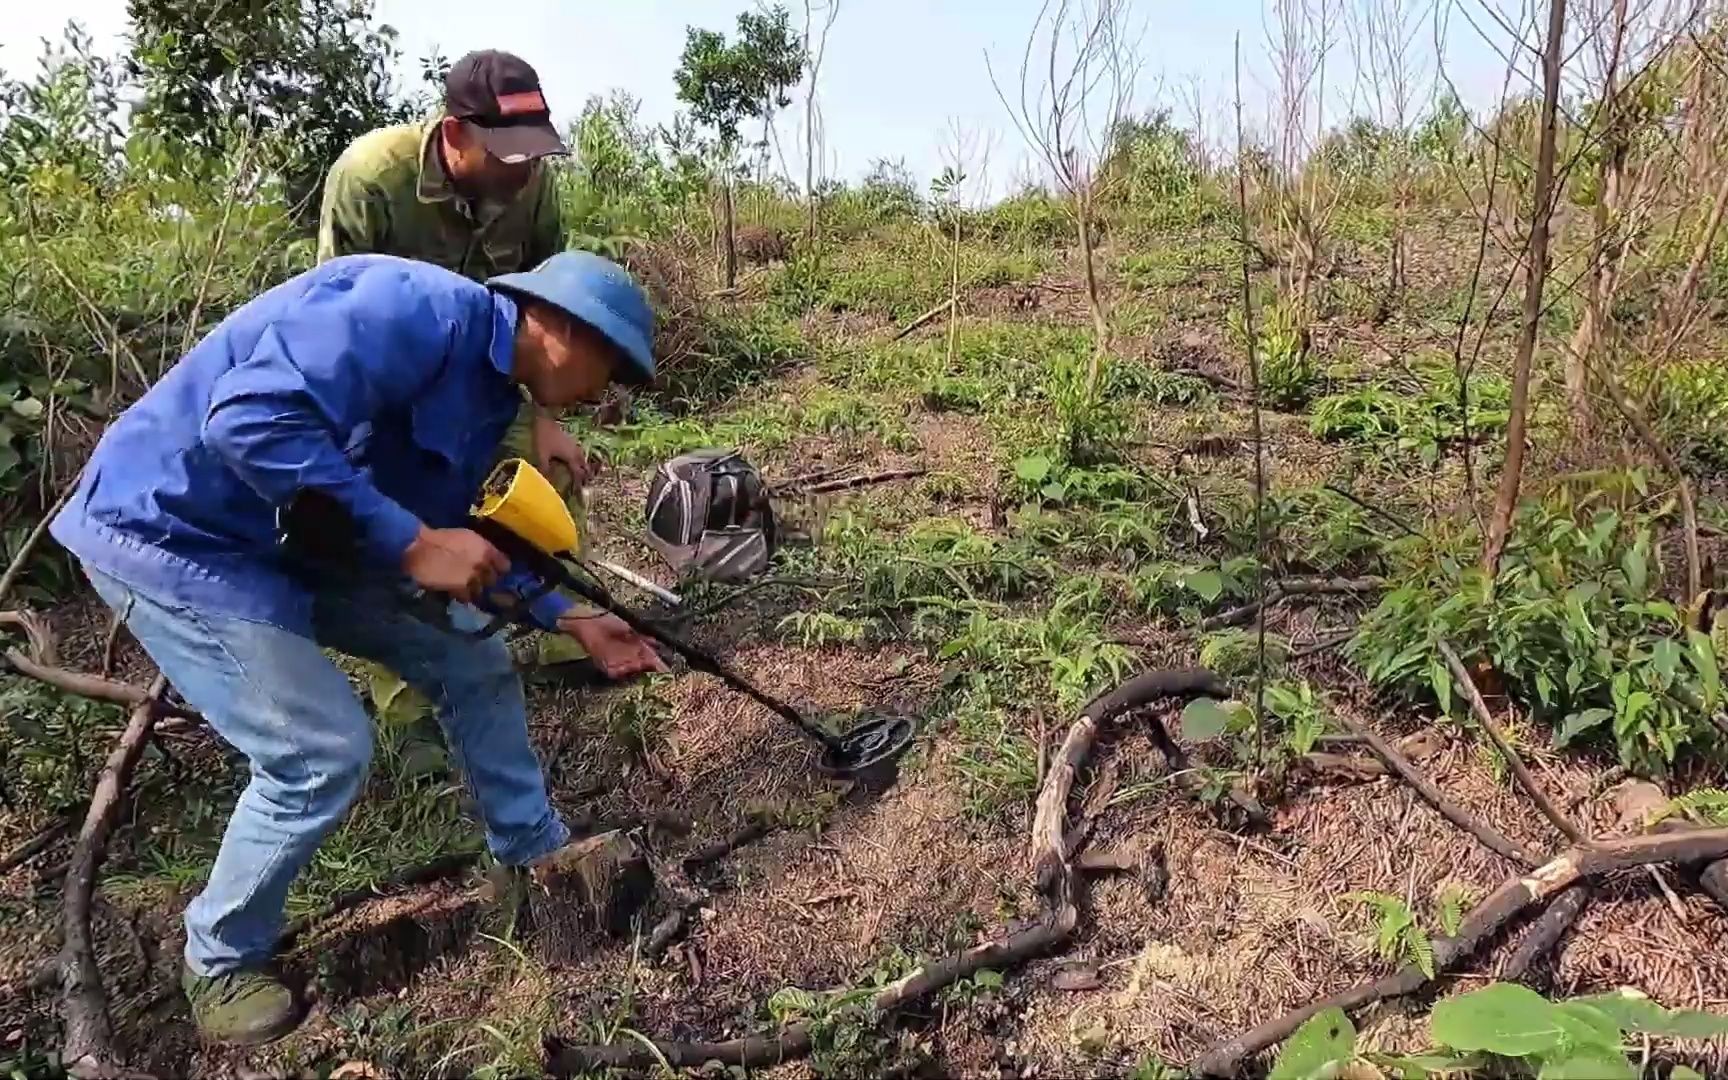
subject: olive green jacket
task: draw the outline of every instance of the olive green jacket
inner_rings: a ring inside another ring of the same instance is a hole
[[[442,165],[434,140],[439,124],[436,120],[377,129],[358,138],[342,153],[326,177],[319,230],[318,261],[355,253],[384,253],[433,263],[480,282],[494,275],[531,269],[564,247],[554,178],[543,164],[536,164],[532,178],[517,196],[506,204],[473,204],[455,191]]]

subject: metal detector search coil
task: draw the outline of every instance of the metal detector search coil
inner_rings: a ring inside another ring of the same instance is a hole
[[[888,714],[864,714],[839,735],[834,743],[824,745],[819,761],[819,767],[823,772],[835,775],[853,774],[895,759],[910,745],[917,733],[917,722],[909,716]]]

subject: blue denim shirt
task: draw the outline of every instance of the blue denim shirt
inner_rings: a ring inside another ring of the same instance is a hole
[[[332,260],[271,289],[231,314],[108,428],[86,466],[78,488],[50,528],[53,536],[85,563],[159,599],[311,634],[308,585],[292,573],[277,550],[276,511],[305,487],[326,493],[345,505],[359,528],[364,572],[400,580],[402,556],[420,528],[461,526],[522,399],[511,377],[518,308],[512,299],[436,266],[383,255],[353,255]],[[535,604],[535,620],[546,626],[569,604],[554,592]]]

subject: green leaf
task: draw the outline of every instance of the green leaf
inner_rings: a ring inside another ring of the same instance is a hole
[[[813,994],[799,987],[789,986],[773,993],[766,1004],[770,1015],[778,1022],[784,1024],[802,1017],[815,1014],[818,1010],[818,1002]]]
[[[1524,986],[1507,983],[1495,983],[1481,989],[1441,1001],[1434,1008],[1430,1020],[1433,1039],[1447,1048],[1463,1051],[1482,1050],[1508,1057],[1524,1057],[1553,1050],[1561,1043],[1562,1029],[1554,1018],[1554,1006],[1540,995]]]
[[[1624,553],[1621,562],[1621,567],[1633,595],[1642,596],[1647,592],[1650,547],[1648,534],[1641,534],[1633,546]]]
[[[1436,973],[1436,963],[1431,940],[1423,930],[1413,923],[1406,930],[1404,937],[1411,960],[1427,979],[1434,980]]]
[[[1721,671],[1712,639],[1709,635],[1690,628],[1688,634],[1689,647],[1687,655],[1701,682],[1705,708],[1713,712],[1721,698]]]
[[[1185,739],[1192,742],[1201,742],[1220,736],[1228,729],[1232,716],[1225,704],[1208,698],[1196,698],[1184,708],[1181,720],[1182,732]]]
[[[44,413],[44,404],[40,399],[33,397],[25,397],[11,402],[11,409],[13,413],[26,419],[37,419]]]
[[[1219,573],[1212,571],[1203,570],[1185,574],[1180,578],[1183,587],[1195,593],[1208,603],[1215,602],[1222,593],[1223,582]]]
[[[1465,907],[1465,896],[1462,889],[1455,884],[1446,888],[1440,897],[1439,910],[1439,922],[1443,933],[1449,937],[1455,937],[1459,932],[1463,920]]]
[[[1429,676],[1432,688],[1443,714],[1449,714],[1452,709],[1452,700],[1453,684],[1450,670],[1442,659],[1436,658],[1430,662]]]
[[[1544,671],[1538,670],[1535,676],[1535,682],[1539,698],[1545,707],[1552,707],[1556,687],[1552,678]]]
[[[1728,1016],[1692,1010],[1669,1010],[1635,990],[1623,989],[1612,993],[1581,997],[1573,1000],[1598,1010],[1609,1017],[1627,1032],[1682,1038],[1707,1039],[1728,1033]]]
[[[1592,708],[1568,715],[1553,738],[1555,748],[1565,748],[1581,735],[1590,730],[1599,726],[1614,715],[1612,710],[1601,708]]]
[[[369,668],[368,676],[370,697],[379,715],[384,715],[407,686],[404,680],[382,665],[372,664]]]
[[[1538,1073],[1538,1080],[1638,1080],[1639,1073],[1627,1060],[1623,1052],[1595,1047],[1587,1047],[1567,1054],[1562,1058],[1545,1062]]]
[[[1475,1058],[1431,1053],[1414,1055],[1367,1054],[1372,1062],[1399,1080],[1424,1080],[1433,1075],[1448,1075],[1464,1073],[1478,1064]]]
[[[1651,651],[1651,662],[1654,667],[1663,677],[1666,683],[1670,683],[1678,670],[1682,655],[1679,645],[1673,640],[1664,638],[1655,642]]]
[[[1702,1075],[1689,1067],[1684,1065],[1677,1065],[1669,1072],[1669,1080],[1706,1080]]]
[[[1622,1029],[1613,1017],[1587,1002],[1572,1000],[1555,1004],[1555,1019],[1567,1033],[1568,1044],[1574,1048],[1595,1047],[1618,1052],[1622,1037]]]
[[[1354,1058],[1356,1030],[1344,1011],[1335,1007],[1320,1012],[1303,1024],[1286,1042],[1267,1080],[1325,1080],[1335,1075],[1339,1068]]]
[[[985,989],[1000,989],[1004,984],[1004,977],[1000,972],[988,968],[979,970],[971,979],[977,987]]]
[[[1046,499],[1055,502],[1060,502],[1065,498],[1067,490],[1064,484],[1057,482],[1051,482],[1040,488],[1040,495]]]
[[[1020,479],[1032,483],[1040,483],[1048,477],[1051,471],[1052,463],[1049,458],[1043,455],[1032,455],[1018,459],[1015,463],[1014,468],[1016,476]]]

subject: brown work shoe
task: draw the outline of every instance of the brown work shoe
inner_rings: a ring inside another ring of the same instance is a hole
[[[182,988],[189,1002],[197,1028],[207,1038],[232,1045],[257,1046],[279,1039],[298,1027],[303,1015],[290,990],[273,976],[259,971],[239,971],[217,976],[202,976],[185,967],[182,977]]]

